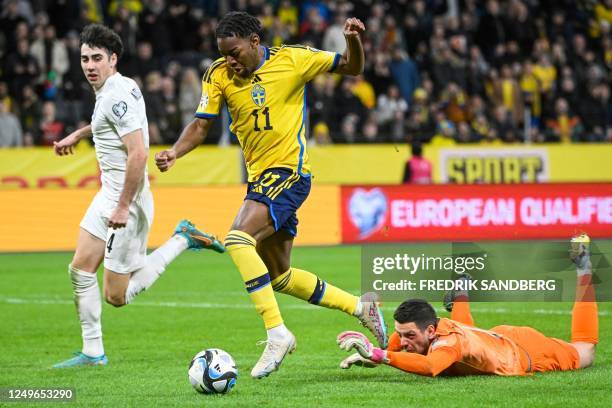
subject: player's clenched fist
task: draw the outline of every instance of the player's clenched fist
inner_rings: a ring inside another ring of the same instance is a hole
[[[175,163],[176,159],[176,152],[173,150],[165,150],[155,154],[155,161],[156,165],[161,172],[165,172]]]
[[[365,25],[360,19],[356,18],[348,18],[345,23],[344,27],[343,32],[345,36],[356,36],[365,31]]]

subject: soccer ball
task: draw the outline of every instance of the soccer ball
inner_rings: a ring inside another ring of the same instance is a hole
[[[200,393],[209,394],[222,394],[230,391],[236,383],[238,372],[236,365],[232,357],[226,352],[220,349],[212,348],[201,351],[195,355],[190,364],[188,372],[189,379],[194,389]]]

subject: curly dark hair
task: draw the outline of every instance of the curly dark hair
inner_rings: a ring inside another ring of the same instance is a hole
[[[437,326],[438,319],[435,311],[431,305],[427,301],[420,299],[411,299],[404,302],[398,307],[394,313],[394,319],[401,324],[410,322],[414,322],[420,330],[425,330],[430,325]]]
[[[260,39],[263,38],[263,30],[261,22],[255,17],[245,12],[229,12],[218,23],[216,30],[216,37],[219,38],[235,37],[246,38],[250,37],[253,33],[258,35]]]
[[[111,56],[114,52],[117,56],[117,59],[120,59],[123,53],[124,48],[123,47],[122,41],[119,35],[109,28],[100,24],[90,24],[85,27],[81,33],[80,38],[80,45],[86,44],[92,47],[102,48],[108,51]]]

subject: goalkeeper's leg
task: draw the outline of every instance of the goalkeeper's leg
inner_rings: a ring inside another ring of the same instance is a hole
[[[595,292],[592,280],[592,264],[590,258],[590,239],[588,235],[582,234],[571,239],[570,249],[569,254],[571,259],[576,265],[577,278],[575,303],[572,311],[571,340],[572,344],[579,354],[580,368],[591,366],[594,360],[596,345],[599,339],[598,330],[598,310]]]

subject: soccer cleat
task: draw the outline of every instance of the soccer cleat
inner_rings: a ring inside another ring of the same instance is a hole
[[[186,219],[179,222],[174,231],[174,235],[178,234],[187,239],[189,249],[197,250],[206,249],[211,249],[219,253],[225,253],[225,246],[213,236],[205,233],[197,229],[193,223]]]
[[[445,309],[449,312],[452,312],[454,304],[455,296],[456,298],[457,292],[453,289],[452,289],[445,294],[443,300],[443,305]],[[459,280],[464,280],[469,281],[472,279],[471,275],[467,273],[463,273],[456,279]]]
[[[286,355],[291,353],[295,350],[297,345],[295,336],[289,331],[289,336],[282,340],[273,340],[269,339],[265,341],[258,342],[258,345],[266,343],[266,346],[260,358],[251,371],[251,377],[260,379],[267,376],[274,371],[278,370],[279,367]]]
[[[372,292],[363,295],[360,301],[362,305],[361,313],[357,316],[363,326],[370,330],[375,337],[380,347],[386,350],[388,343],[387,329],[382,312],[380,309],[380,304],[377,300],[376,294]]]
[[[569,254],[570,258],[575,265],[579,268],[583,268],[587,267],[590,262],[590,237],[586,233],[582,233],[582,234],[572,237],[570,241],[570,245]]]
[[[84,366],[103,366],[109,364],[107,357],[103,355],[96,357],[91,357],[86,355],[79,351],[74,353],[75,357],[69,359],[57,364],[53,365],[53,368],[70,368]]]

